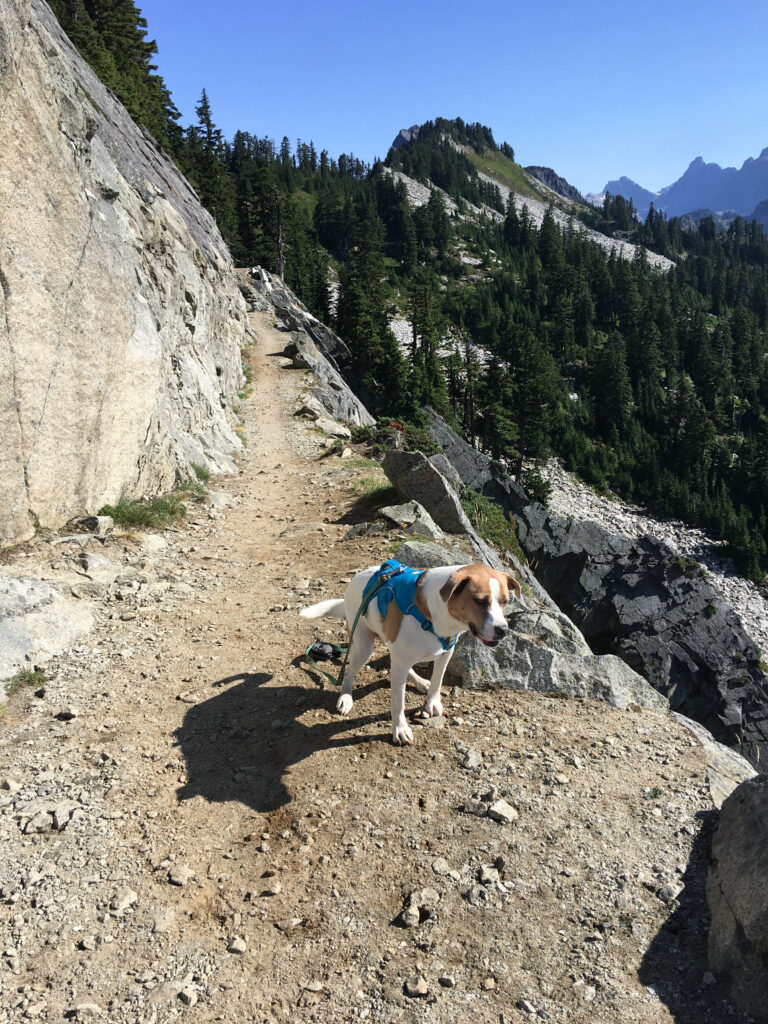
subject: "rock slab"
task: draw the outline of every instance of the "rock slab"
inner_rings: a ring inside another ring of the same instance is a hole
[[[58,528],[76,515],[90,514],[126,495],[134,497],[165,492],[179,480],[194,478],[193,463],[218,472],[235,470],[232,454],[241,448],[232,407],[242,384],[241,347],[249,341],[244,304],[228,252],[215,224],[173,163],[100,82],[66,37],[48,6],[41,0],[8,0],[0,6],[0,283],[0,484],[0,543],[14,543],[31,536],[37,526]]]
[[[32,577],[0,577],[0,690],[3,681],[11,678],[21,669],[30,669],[36,664],[42,664],[66,649],[79,637],[90,630],[93,624],[93,608],[89,603],[64,596],[51,584]]]
[[[723,804],[717,829],[713,838],[711,861],[707,882],[707,899],[712,917],[708,940],[709,965],[716,976],[724,975],[730,980],[732,997],[738,1008],[763,1020],[768,1004],[768,857],[768,778],[760,776],[740,784]]]

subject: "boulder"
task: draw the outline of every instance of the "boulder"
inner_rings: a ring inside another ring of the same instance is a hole
[[[67,597],[49,583],[30,577],[0,577],[0,690],[3,680],[11,679],[20,669],[31,669],[37,664],[43,664],[67,648],[77,639],[92,628],[94,619],[92,606],[87,602]]]
[[[536,569],[537,578],[560,607],[577,624],[596,653],[616,653],[669,700],[671,708],[704,725],[719,741],[738,748],[758,769],[768,761],[768,684],[760,664],[760,656],[736,615],[706,579],[703,569],[690,559],[680,558],[659,540],[649,536],[634,540],[611,534],[595,523],[568,521],[548,513],[541,505],[529,505],[517,514],[519,542]]]
[[[439,540],[443,538],[443,533],[426,510],[414,501],[402,505],[381,507],[377,513],[377,517],[385,519],[412,534],[419,534],[433,540]]]
[[[740,784],[723,804],[712,844],[710,866],[707,881],[707,899],[711,915],[708,945],[710,967],[716,976],[724,976],[730,983],[733,1002],[744,1012],[763,1020],[768,1006],[768,837],[768,777],[760,776]]]
[[[382,466],[391,483],[404,498],[416,501],[426,509],[440,528],[450,534],[466,535],[475,555],[475,559],[497,569],[503,568],[503,564],[493,548],[479,537],[463,509],[456,493],[449,482],[421,452],[407,452],[391,448],[385,455]]]
[[[43,0],[8,0],[0,5],[0,153],[0,235],[4,241],[0,265],[0,357],[0,544],[17,542],[32,535],[37,525],[56,529],[75,516],[93,512],[125,495],[157,494],[194,475],[193,462],[214,471],[235,471],[232,455],[241,448],[233,407],[242,384],[241,346],[249,342],[244,305],[228,251],[213,220],[173,162],[133,120],[80,57]]]
[[[491,498],[509,513],[517,524],[519,540],[541,586],[582,631],[594,653],[617,655],[668,699],[671,707],[705,726],[719,742],[738,748],[757,767],[768,764],[768,682],[760,664],[760,656],[735,613],[707,581],[701,568],[692,560],[678,557],[662,541],[648,536],[636,541],[610,533],[595,522],[578,522],[551,515],[542,505],[530,503],[523,490],[490,459],[461,440],[433,410],[426,408],[431,436],[440,445],[464,483]]]
[[[558,620],[546,612],[527,610],[514,617],[510,631],[497,648],[488,648],[466,633],[460,637],[446,674],[447,682],[471,688],[502,687],[601,700],[621,711],[631,704],[662,713],[667,712],[667,701],[641,677],[615,655],[593,656],[581,635],[564,616]]]

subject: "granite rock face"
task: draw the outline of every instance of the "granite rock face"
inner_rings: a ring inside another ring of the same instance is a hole
[[[760,664],[760,656],[737,616],[706,579],[697,563],[674,555],[664,543],[650,536],[635,540],[612,534],[594,522],[576,522],[552,515],[542,506],[530,503],[521,488],[487,457],[462,441],[438,415],[428,408],[431,434],[466,484],[493,499],[516,521],[520,543],[543,588],[582,631],[594,653],[617,655],[667,698],[672,708],[705,726],[719,742],[734,746],[756,766],[768,764],[768,684]]]
[[[93,607],[88,602],[68,597],[49,583],[32,577],[0,577],[0,696],[2,692],[2,682],[9,679],[22,669],[30,669],[37,665],[41,665],[70,646],[75,640],[90,630],[94,622]]]
[[[723,804],[712,844],[710,868],[707,880],[707,899],[712,917],[708,939],[710,967],[717,976],[724,975],[730,982],[732,999],[740,1009],[763,1020],[768,1006],[768,860],[765,855],[768,844],[768,777],[761,775],[738,786]]]
[[[244,306],[226,247],[213,221],[173,163],[134,122],[76,52],[43,0],[7,0],[0,8],[0,363],[0,544],[28,538],[37,525],[56,528],[78,513],[92,513],[125,495],[157,494],[194,475],[192,462],[215,472],[234,470],[231,454],[240,447],[232,405],[242,384],[240,347],[248,341]]]

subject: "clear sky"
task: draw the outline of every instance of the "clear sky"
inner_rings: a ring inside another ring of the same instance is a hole
[[[643,3],[601,0],[391,0],[255,2],[251,0],[136,0],[158,45],[158,67],[186,124],[195,119],[194,105],[206,88],[216,124],[229,139],[238,128],[260,136],[299,138],[335,155],[349,151],[365,161],[384,156],[398,130],[440,116],[481,122],[491,127],[497,142],[509,141],[520,163],[550,166],[582,191],[600,191],[607,181],[625,174],[653,191],[674,182],[697,155],[723,166],[740,165],[768,145],[768,0],[647,0]]]

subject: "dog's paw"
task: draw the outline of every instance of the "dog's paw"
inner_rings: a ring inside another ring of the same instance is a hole
[[[428,692],[430,684],[430,682],[412,671],[409,675],[409,679],[413,684],[415,688],[420,694],[424,694]]]
[[[430,717],[440,717],[443,713],[443,707],[439,696],[432,700],[428,700],[425,705],[425,709]]]
[[[395,725],[393,728],[393,743],[396,745],[409,745],[413,743],[413,735],[412,731],[408,725],[404,723],[401,725]]]
[[[347,715],[353,707],[353,698],[351,694],[341,694],[337,702],[336,709],[340,715]]]

